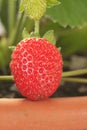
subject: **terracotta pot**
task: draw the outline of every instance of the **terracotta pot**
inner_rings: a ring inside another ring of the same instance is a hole
[[[42,101],[31,101],[24,99],[0,99],[0,130],[87,130],[87,97],[77,97],[73,98],[58,98],[50,99]]]

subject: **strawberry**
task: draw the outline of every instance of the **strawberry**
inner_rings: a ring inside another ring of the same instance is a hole
[[[53,94],[56,90],[60,84],[61,79],[62,75],[62,57],[59,50],[53,45],[45,39],[43,38],[28,38],[30,39],[21,40],[23,41],[19,42],[12,54],[12,59],[10,65],[11,70],[14,77],[14,80],[21,94],[29,99],[34,100],[38,100],[47,98]]]
[[[26,15],[35,20],[38,20],[42,17],[46,10],[47,6],[47,1],[45,0],[22,0],[21,3],[20,7],[20,11],[24,12],[22,11],[24,11]]]

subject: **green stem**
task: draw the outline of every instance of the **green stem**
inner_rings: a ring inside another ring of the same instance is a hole
[[[15,31],[14,39],[12,44],[14,44],[15,43],[17,38],[18,38],[18,34],[20,33],[20,29],[23,23],[24,18],[25,19],[24,15],[24,11],[20,16],[20,17],[17,23],[17,27]]]
[[[13,32],[12,33],[11,37],[8,39],[11,39],[7,42],[9,42],[9,45],[13,45],[14,44],[15,46],[16,40],[18,37],[18,35],[20,31],[20,29],[23,23],[23,19],[25,19],[24,16],[24,11],[20,16],[20,17],[17,22],[16,26]]]
[[[9,76],[8,75],[4,76],[0,76],[0,81],[13,81],[13,76]]]
[[[39,35],[39,20],[36,20],[35,23],[35,33]]]
[[[80,69],[82,70],[71,71],[67,72],[63,72],[62,77],[63,82],[64,81],[71,82],[76,82],[83,83],[87,83],[87,79],[79,78],[68,78],[68,76],[74,76],[78,75],[87,74],[87,69]],[[13,76],[0,76],[0,81],[10,81],[8,80],[13,81]]]
[[[87,74],[87,69],[82,69],[78,70],[66,72],[63,72],[62,75],[62,77],[75,76],[80,75]]]
[[[81,78],[70,78],[66,77],[68,78],[62,78],[62,81],[68,82],[72,82],[83,83],[87,83],[87,79]]]
[[[81,78],[70,78],[66,77],[68,78],[62,78],[62,81],[68,82],[72,82],[83,83],[87,83],[87,79]],[[0,81],[13,81],[13,76],[0,76]]]
[[[8,7],[9,5],[8,12],[8,17],[9,23],[8,21],[9,25],[9,35],[11,36],[12,31],[14,26],[15,21],[15,17],[16,7],[16,1],[14,0],[8,0]]]

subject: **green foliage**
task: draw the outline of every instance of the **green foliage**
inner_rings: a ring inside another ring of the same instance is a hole
[[[59,39],[57,43],[57,46],[61,46],[62,48],[62,54],[65,56],[67,56],[73,53],[78,52],[87,51],[87,26],[84,27],[80,29],[72,29],[74,30],[70,29],[69,30],[67,29],[63,30],[60,34]]]
[[[63,56],[66,56],[76,52],[81,51],[87,50],[87,0],[58,0],[60,1],[54,0],[47,0],[47,4],[48,10],[47,8],[46,16],[50,17],[49,18],[48,20],[47,17],[43,17],[42,22],[41,20],[40,33],[41,35],[45,34],[44,38],[45,37],[49,39],[55,44],[54,36],[53,35],[53,31],[50,32],[51,34],[51,38],[49,38],[49,31],[46,30],[54,30],[54,34],[57,42],[56,43],[57,47],[62,47],[62,52]],[[17,43],[23,38],[22,35],[22,33],[24,37],[29,37],[27,32],[33,32],[34,22],[26,16],[25,16],[24,12],[20,13],[19,8],[20,0],[0,0],[0,18],[5,28],[6,32],[3,36],[0,37],[0,72],[1,70],[5,73],[6,73],[6,69],[9,65],[11,55],[12,51],[9,48],[9,46],[16,46]],[[23,31],[24,27],[26,31],[23,32]],[[21,7],[21,12],[23,9],[23,7]],[[31,36],[35,34],[30,34]],[[50,7],[52,6],[52,8],[50,8],[48,7]],[[54,6],[52,5],[56,5],[57,6]]]
[[[0,44],[0,71],[3,71],[3,73],[6,73],[7,69],[6,69],[9,65],[9,63],[11,58],[11,54],[12,52],[10,48],[9,50],[9,46],[15,46],[22,38],[22,32],[24,27],[28,29],[26,30],[29,31],[33,28],[33,24],[32,20],[28,19],[30,18],[25,17],[24,13],[20,14],[19,11],[19,0],[0,0],[0,17],[1,21],[3,24],[5,28],[5,32],[6,32],[2,37],[1,35]]]
[[[47,15],[55,22],[58,22],[61,26],[65,27],[70,26],[71,28],[75,28],[76,27],[81,28],[83,26],[87,25],[87,0],[60,0],[61,4],[58,5],[60,6],[55,6],[51,8],[50,7],[47,11]]]
[[[10,60],[10,56],[11,52],[9,51],[8,46],[7,40],[8,39],[4,38],[0,40],[0,68],[2,69],[3,73],[6,73],[6,66],[8,66]]]
[[[42,35],[47,31],[45,30],[49,30],[53,29],[54,30],[54,34],[57,42],[56,41],[56,46],[59,47],[63,48],[61,49],[63,56],[64,58],[64,56],[68,56],[72,54],[73,53],[81,51],[86,51],[87,49],[87,26],[82,27],[84,28],[77,29],[79,28],[72,29],[68,27],[66,28],[61,27],[58,23],[53,23],[52,21],[48,21],[41,30]]]

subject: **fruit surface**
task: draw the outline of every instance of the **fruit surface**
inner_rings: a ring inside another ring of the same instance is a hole
[[[14,80],[21,94],[26,97],[32,100],[38,100],[47,98],[53,94],[59,86],[60,84],[62,73],[62,57],[59,50],[55,46],[50,43],[45,39],[41,38],[28,38],[30,39],[25,39],[20,42],[15,49],[12,54],[12,59],[10,65],[11,70],[14,77]]]

